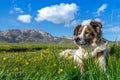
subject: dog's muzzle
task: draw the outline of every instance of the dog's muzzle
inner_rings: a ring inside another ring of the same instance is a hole
[[[74,40],[75,44],[79,45],[83,45],[86,44],[86,40],[82,37],[75,37]]]
[[[78,42],[82,39],[78,37],[77,37],[73,40],[75,40],[75,42]]]

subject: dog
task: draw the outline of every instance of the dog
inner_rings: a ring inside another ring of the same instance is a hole
[[[90,58],[95,58],[95,62],[98,64],[99,64],[101,70],[105,72],[106,70],[107,61],[108,55],[108,43],[102,36],[102,26],[101,22],[96,21],[92,20],[94,21],[90,21],[87,25],[80,25],[76,26],[76,28],[74,30],[74,43],[77,45],[78,49],[68,49],[58,54],[62,55],[60,56],[65,56],[65,57],[69,55],[71,55],[73,58],[76,63],[77,61],[78,66],[80,66],[80,71],[82,74],[85,70],[85,67],[84,60],[86,60]]]

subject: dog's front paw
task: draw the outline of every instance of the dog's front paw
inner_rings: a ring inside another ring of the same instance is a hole
[[[76,50],[77,49],[67,49],[59,53],[60,56],[68,57],[69,56],[73,56],[75,54]]]

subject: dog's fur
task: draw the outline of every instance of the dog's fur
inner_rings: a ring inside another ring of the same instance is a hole
[[[106,71],[106,67],[108,54],[107,50],[108,52],[107,46],[108,42],[102,38],[102,30],[101,32],[102,24],[100,22],[96,21],[91,21],[88,25],[82,26],[84,25],[79,25],[75,28],[74,33],[75,39],[74,37],[74,42],[78,47],[78,49],[74,50],[76,49],[68,49],[60,53],[60,55],[64,56],[63,55],[66,57],[68,54],[72,54],[71,55],[73,58],[76,63],[77,61],[77,63],[81,68],[81,72],[82,74],[85,68],[83,67],[85,67],[84,60],[86,60],[91,57],[91,58],[95,58],[96,59],[95,62],[98,63],[102,71]]]

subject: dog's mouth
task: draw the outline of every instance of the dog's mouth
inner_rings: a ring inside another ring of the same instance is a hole
[[[75,38],[74,41],[75,44],[78,45],[86,45],[88,42],[88,40],[83,38]]]

